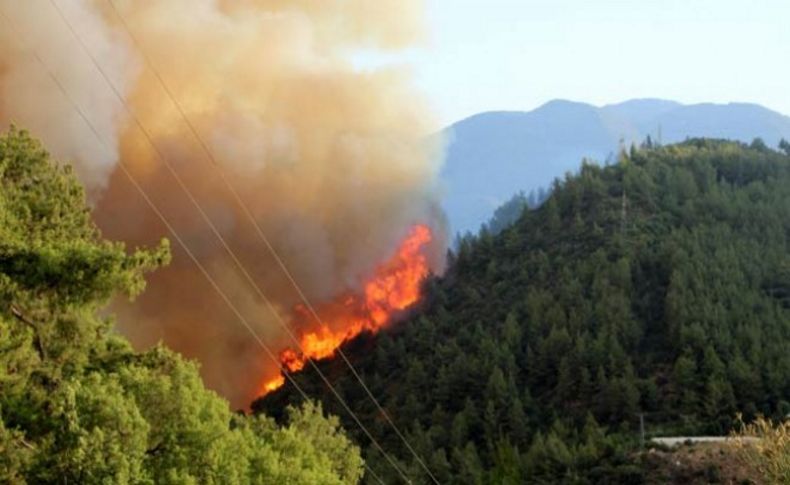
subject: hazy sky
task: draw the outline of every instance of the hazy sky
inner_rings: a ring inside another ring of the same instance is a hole
[[[416,85],[424,92],[433,106],[440,124],[449,123],[479,111],[499,109],[528,110],[556,97],[602,104],[638,97],[660,97],[686,102],[755,102],[790,115],[790,0],[426,0],[428,34],[423,46],[395,57],[360,56],[362,65],[394,62],[411,64]]]

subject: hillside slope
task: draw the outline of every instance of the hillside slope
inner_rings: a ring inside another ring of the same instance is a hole
[[[426,299],[413,316],[379,335],[360,338],[347,344],[345,349],[372,390],[442,483],[602,483],[643,483],[645,470],[632,457],[640,415],[644,414],[649,433],[726,433],[736,413],[778,415],[790,413],[790,218],[790,158],[758,143],[748,146],[726,141],[694,140],[677,145],[633,151],[609,167],[587,165],[555,188],[553,194],[538,210],[526,211],[515,224],[494,237],[486,233],[462,240],[445,276],[426,282]],[[417,464],[340,362],[329,360],[319,363],[384,445],[398,456],[420,484],[425,479]],[[295,376],[310,395],[322,395],[326,406],[342,416],[342,411],[313,373]],[[275,414],[282,405],[299,399],[288,387],[255,403],[254,408]],[[368,464],[387,475],[380,456],[368,448]]]
[[[790,118],[757,105],[740,103],[683,105],[672,101],[652,99],[640,99],[601,107],[561,100],[552,101],[530,112],[492,112],[479,114],[453,124],[444,131],[448,144],[441,180],[446,190],[444,204],[453,232],[477,231],[482,223],[489,218],[493,210],[519,190],[529,191],[550,185],[555,177],[562,177],[568,171],[576,171],[583,156],[602,162],[617,152],[620,144],[640,143],[649,135],[666,143],[680,142],[690,137],[723,138],[747,142],[761,136],[769,146],[776,146],[782,137],[790,139]]]

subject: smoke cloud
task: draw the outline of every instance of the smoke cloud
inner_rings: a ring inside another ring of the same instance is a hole
[[[112,0],[140,44],[139,49],[127,34],[108,0],[74,0],[58,2],[161,152],[191,190],[256,281],[289,321],[298,297],[207,158],[145,60],[146,54],[176,97],[220,166],[310,299],[318,303],[357,288],[379,263],[389,257],[414,223],[431,224],[441,236],[443,224],[434,193],[439,154],[425,139],[432,126],[424,104],[410,87],[408,73],[394,67],[360,71],[348,59],[356,48],[399,49],[421,40],[420,0]],[[3,12],[15,22],[24,39],[14,39],[15,32],[0,29],[0,122],[17,122],[40,136],[57,157],[71,161],[90,192],[98,223],[107,237],[128,242],[132,246],[154,244],[168,232],[116,167],[122,159],[261,336],[277,351],[291,343],[268,309],[240,273],[47,0],[0,0]],[[133,304],[117,304],[121,331],[141,347],[161,341],[201,362],[205,381],[238,406],[245,406],[258,390],[260,375],[276,367],[224,305],[185,254],[174,245],[174,262],[150,278],[148,291]],[[32,57],[32,48],[42,55],[115,152],[104,151]],[[439,237],[433,257],[438,270],[443,245]]]
[[[12,121],[44,138],[48,148],[64,160],[71,160],[83,182],[93,195],[103,189],[120,155],[116,149],[114,154],[103,148],[63,94],[53,86],[52,81],[33,54],[35,50],[69,92],[72,99],[82,107],[101,135],[106,144],[113,148],[118,148],[124,122],[122,106],[105,86],[105,82],[91,70],[77,54],[79,48],[55,10],[47,2],[0,0],[4,20],[0,25],[0,119],[6,127]],[[119,91],[127,94],[138,75],[139,67],[130,49],[122,40],[120,35],[106,24],[99,12],[86,2],[65,2],[62,7],[76,29],[83,33],[86,42],[95,47],[94,54],[114,81]]]

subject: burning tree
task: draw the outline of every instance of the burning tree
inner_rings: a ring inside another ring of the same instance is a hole
[[[281,364],[289,372],[296,372],[303,369],[308,359],[321,359],[333,356],[340,345],[365,331],[376,332],[388,323],[396,313],[404,310],[419,300],[421,283],[429,272],[428,260],[424,252],[425,246],[431,242],[433,237],[430,228],[425,225],[416,225],[391,259],[379,266],[370,280],[364,284],[361,293],[345,293],[333,301],[322,305],[318,308],[302,305],[295,307],[296,328],[319,328],[302,333],[298,350],[288,348],[281,352]],[[263,395],[284,385],[285,378],[282,374],[265,381],[262,387]]]

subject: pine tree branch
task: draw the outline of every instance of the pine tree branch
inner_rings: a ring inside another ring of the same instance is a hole
[[[38,327],[31,319],[27,318],[19,308],[15,304],[11,304],[10,309],[12,314],[16,319],[30,327],[34,333],[34,346],[42,361],[46,359],[46,353],[40,337]]]

